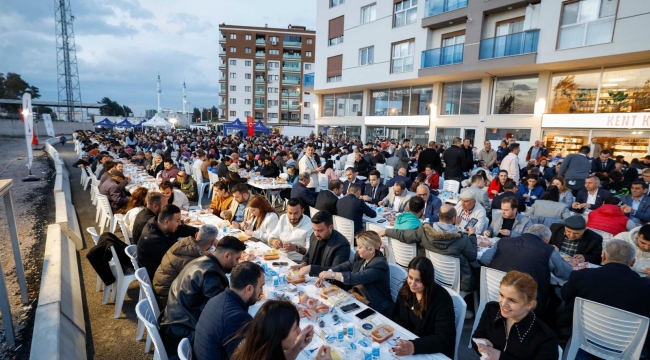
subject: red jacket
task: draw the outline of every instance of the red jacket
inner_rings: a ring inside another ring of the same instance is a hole
[[[503,192],[503,189],[499,181],[498,177],[495,177],[491,182],[488,188],[488,195],[490,199],[493,199],[496,195],[492,193],[493,189],[497,191],[497,193]]]
[[[629,219],[617,205],[608,204],[604,204],[597,209],[589,213],[588,216],[587,227],[607,232],[614,235],[627,231],[626,225]]]
[[[428,184],[430,189],[439,189],[439,175],[434,171],[431,177],[427,180],[427,184]],[[423,174],[425,173],[423,172],[422,172]]]

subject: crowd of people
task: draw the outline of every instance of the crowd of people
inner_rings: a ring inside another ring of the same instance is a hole
[[[209,210],[268,246],[286,251],[299,273],[337,284],[374,309],[418,336],[417,340],[399,342],[393,349],[396,355],[442,353],[453,358],[455,338],[454,312],[450,294],[434,281],[434,270],[427,251],[460,259],[460,289],[467,294],[478,290],[481,265],[507,272],[500,285],[499,301],[487,304],[472,337],[484,340],[473,347],[487,359],[558,359],[558,345],[571,335],[573,303],[577,296],[650,317],[650,306],[638,300],[650,295],[650,281],[641,277],[650,274],[650,205],[648,186],[650,179],[650,156],[629,164],[622,158],[613,159],[606,148],[593,155],[592,146],[583,146],[578,153],[549,158],[548,150],[537,140],[526,154],[527,167],[520,168],[520,145],[510,138],[494,150],[488,140],[479,152],[468,139],[455,138],[447,149],[437,143],[411,146],[410,141],[362,141],[314,134],[307,138],[261,137],[243,138],[200,132],[104,133],[78,133],[85,154],[74,166],[87,167],[100,179],[99,192],[107,196],[114,212],[123,214],[137,248],[138,265],[147,269],[161,313],[159,326],[168,354],[174,354],[181,339],[190,338],[197,359],[294,359],[315,334],[311,326],[300,330],[298,313],[294,305],[283,301],[267,301],[253,318],[247,309],[260,298],[265,272],[255,263],[240,260],[246,244],[228,235],[217,241],[219,230],[210,224],[197,228],[183,223],[180,213],[198,199],[197,181],[209,182],[210,173],[218,174]],[[418,254],[407,266],[408,276],[395,301],[391,298],[388,261],[381,250],[384,235],[404,243],[417,244]],[[247,169],[292,185],[280,195],[287,199],[284,214],[248,187],[239,170]],[[158,191],[139,188],[130,193],[125,189],[131,180],[122,169],[126,160],[160,179]],[[364,231],[363,217],[375,218],[377,205],[398,213],[392,228],[380,232]],[[446,204],[437,196],[444,181],[458,181],[458,204]],[[333,215],[354,221],[354,235],[352,241],[333,228]],[[355,165],[345,168],[345,178],[339,179],[334,165],[353,160]],[[393,166],[398,172],[389,180],[379,164]],[[319,189],[319,173],[328,176],[328,189]],[[327,346],[319,349],[317,359],[330,358]],[[601,267],[575,271],[587,262]],[[350,260],[351,242],[356,246],[356,254]],[[478,255],[488,240],[489,248]],[[517,336],[508,337],[514,326]],[[553,283],[551,274],[563,284]]]

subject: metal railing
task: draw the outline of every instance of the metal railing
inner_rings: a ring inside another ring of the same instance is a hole
[[[464,48],[464,44],[455,45],[422,51],[421,68],[426,68],[463,63]]]
[[[537,48],[539,36],[539,29],[535,29],[522,32],[495,37],[481,40],[480,47],[479,60],[489,59],[533,53],[537,52]]]
[[[433,16],[437,15],[462,8],[467,7],[468,3],[468,0],[427,0],[425,4],[425,17]]]
[[[308,74],[304,74],[303,79],[303,85],[306,86],[314,86],[314,73],[310,73]]]

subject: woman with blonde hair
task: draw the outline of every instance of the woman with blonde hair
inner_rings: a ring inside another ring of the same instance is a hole
[[[559,202],[566,204],[570,209],[575,199],[575,198],[571,190],[567,188],[566,184],[566,180],[562,177],[554,177],[551,182],[551,185],[555,186],[559,189],[560,195]]]
[[[487,303],[472,338],[482,342],[473,342],[474,349],[483,356],[482,359],[494,360],[507,358],[524,360],[533,359],[559,359],[557,336],[544,322],[537,318],[533,311],[537,304],[537,284],[532,277],[528,274],[513,270],[507,273],[501,281],[499,291],[499,301]]]
[[[275,210],[264,197],[257,195],[253,195],[249,201],[248,206],[251,210],[253,217],[252,219],[243,223],[242,228],[248,236],[259,239],[265,242],[268,242],[268,236],[278,224],[279,218]]]

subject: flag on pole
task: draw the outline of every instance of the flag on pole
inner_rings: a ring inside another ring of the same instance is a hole
[[[247,132],[247,136],[252,137],[254,134],[254,119],[250,116],[246,116],[247,120],[248,131]]]
[[[24,119],[25,135],[27,148],[28,160],[28,168],[31,170],[32,163],[33,159],[32,148],[32,144],[34,141],[33,121],[33,117],[31,97],[30,93],[27,92],[23,94],[22,101],[23,99],[22,114]]]

